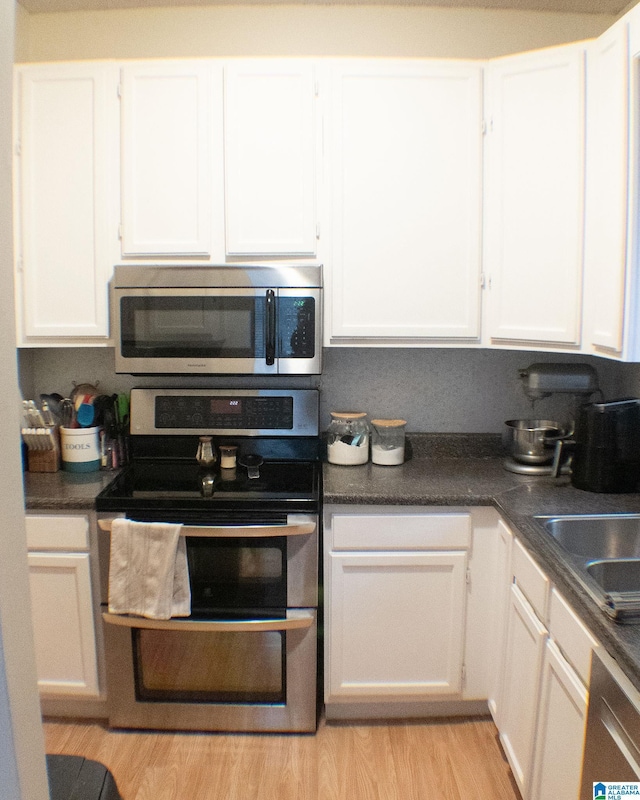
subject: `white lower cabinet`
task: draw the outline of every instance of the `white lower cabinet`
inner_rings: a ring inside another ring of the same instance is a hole
[[[557,590],[553,588],[551,594],[549,621],[550,638],[545,646],[531,790],[531,800],[540,800],[552,796],[576,800],[579,796],[587,711],[591,656],[598,644]]]
[[[519,789],[526,799],[530,779],[539,699],[540,678],[547,631],[516,584],[512,585],[508,613],[508,622],[503,684],[501,699],[500,738]]]
[[[549,639],[545,645],[533,771],[530,797],[534,800],[543,800],[550,797],[561,797],[570,800],[577,800],[580,784],[588,692],[571,666],[553,641]]]
[[[570,800],[577,800],[579,794],[588,696],[591,652],[599,645],[516,537],[512,549],[506,631],[501,672],[501,685],[497,692],[497,715],[490,702],[490,707],[500,734],[500,740],[524,800],[540,800],[552,796]]]
[[[429,513],[411,509],[396,513],[380,513],[353,506],[353,512],[336,507],[325,512],[325,698],[330,715],[333,702],[367,704],[431,700],[461,696],[463,670],[467,584],[467,553],[471,540],[470,516],[466,513]]]
[[[513,534],[502,520],[498,520],[495,554],[493,592],[492,602],[494,618],[494,625],[492,633],[492,642],[493,668],[489,679],[488,694],[488,702],[491,715],[498,725],[502,709],[500,696],[504,670],[504,660],[503,655],[505,648],[508,616],[507,612],[510,595],[511,571],[511,554],[513,542]]]
[[[99,694],[98,670],[89,545],[89,524],[87,515],[26,515],[29,573],[38,684],[42,697],[56,697],[97,698]]]
[[[377,699],[407,697],[417,698],[437,694],[455,694],[460,691],[462,663],[466,552],[432,553],[383,553],[348,553],[331,555],[331,609],[330,616],[332,661],[329,674],[330,696],[373,697]]]

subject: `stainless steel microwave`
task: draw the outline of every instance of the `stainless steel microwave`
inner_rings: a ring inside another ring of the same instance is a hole
[[[301,375],[320,374],[322,362],[322,267],[258,266],[116,266],[112,283],[112,331],[115,342],[115,372],[133,374],[176,374]]]

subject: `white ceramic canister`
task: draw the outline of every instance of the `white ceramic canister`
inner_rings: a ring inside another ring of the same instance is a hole
[[[406,421],[397,419],[391,420],[377,419],[371,421],[372,434],[371,445],[371,459],[374,464],[385,465],[397,465],[404,463],[405,445],[405,431]]]
[[[61,442],[61,456],[63,469],[70,472],[90,472],[100,470],[99,426],[83,428],[60,428]]]

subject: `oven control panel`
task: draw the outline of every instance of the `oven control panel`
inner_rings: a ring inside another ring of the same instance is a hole
[[[205,428],[212,431],[219,429],[232,430],[258,429],[263,430],[293,429],[293,399],[287,396],[269,397],[254,397],[231,395],[199,396],[184,395],[156,397],[155,410],[155,429],[198,429]]]
[[[319,393],[318,389],[152,388],[133,388],[130,397],[130,434],[151,436],[220,435],[286,437],[317,437],[319,433]]]

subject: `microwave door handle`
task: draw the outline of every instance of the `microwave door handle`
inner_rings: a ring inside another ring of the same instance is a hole
[[[269,367],[275,363],[276,339],[276,299],[274,290],[269,289],[266,293],[266,363]]]

